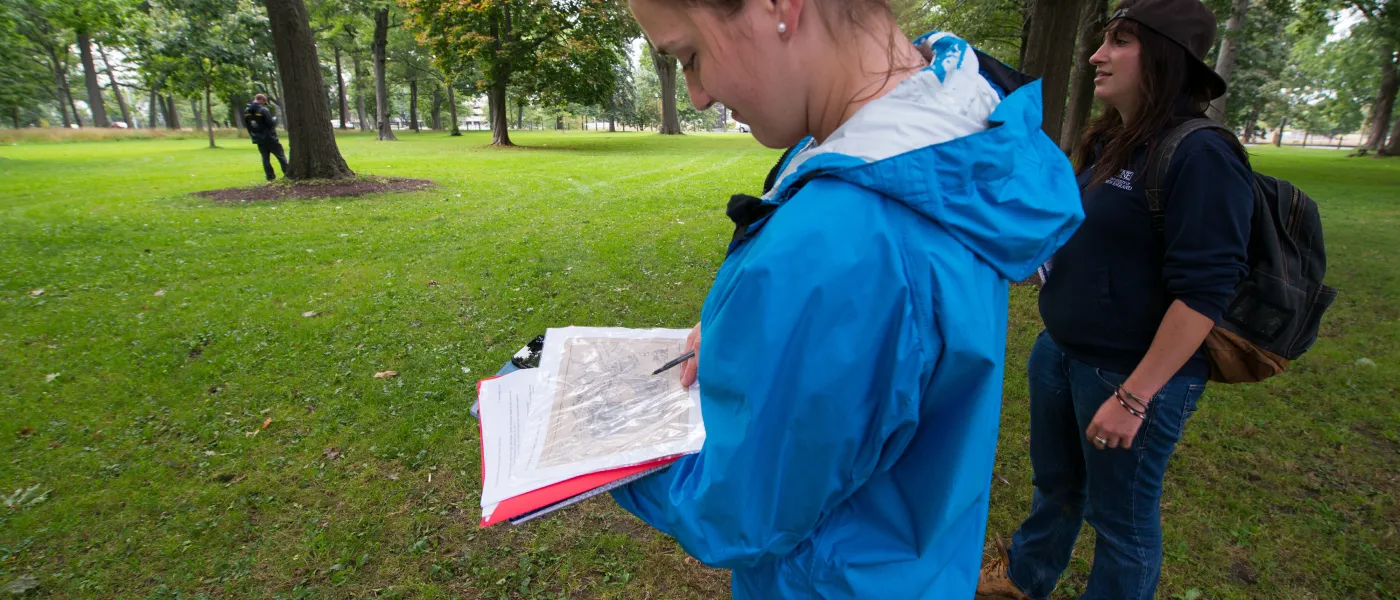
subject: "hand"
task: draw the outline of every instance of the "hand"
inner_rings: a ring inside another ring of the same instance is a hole
[[[1098,449],[1114,448],[1129,449],[1144,420],[1130,413],[1121,405],[1115,396],[1110,396],[1100,407],[1086,430],[1086,438]]]
[[[681,380],[682,386],[688,388],[696,382],[698,371],[698,352],[701,340],[701,333],[700,324],[697,324],[689,335],[686,343],[685,352],[693,350],[697,351],[696,357],[690,359],[681,364]]]

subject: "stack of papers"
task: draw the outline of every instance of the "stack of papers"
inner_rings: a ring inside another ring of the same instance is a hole
[[[684,352],[688,330],[569,327],[547,331],[539,367],[480,381],[478,393],[482,448],[482,527],[508,520],[517,524],[549,513],[660,470],[684,454],[698,452],[705,438],[697,385],[687,389],[680,385],[680,367],[655,375],[651,372]]]

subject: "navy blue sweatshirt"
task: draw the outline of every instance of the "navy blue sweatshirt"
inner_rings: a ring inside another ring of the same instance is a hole
[[[1172,300],[1179,300],[1208,318],[1218,321],[1247,267],[1245,262],[1253,207],[1252,174],[1221,134],[1207,130],[1188,135],[1174,154],[1165,179],[1165,254],[1159,247],[1145,196],[1146,147],[1136,151],[1131,167],[1102,184],[1084,190],[1092,178],[1092,169],[1084,169],[1079,176],[1086,221],[1053,257],[1049,277],[1039,296],[1039,310],[1051,337],[1069,356],[1095,367],[1123,375],[1132,373],[1146,354]],[[1177,374],[1207,378],[1210,365],[1200,349]]]

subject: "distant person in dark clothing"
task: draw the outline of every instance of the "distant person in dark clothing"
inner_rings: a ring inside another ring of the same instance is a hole
[[[270,161],[270,156],[275,156],[280,164],[284,178],[287,170],[287,161],[276,132],[276,118],[266,106],[267,100],[265,94],[257,94],[254,100],[245,107],[244,116],[244,124],[249,133],[252,140],[259,148],[267,180],[271,181],[277,179]]]

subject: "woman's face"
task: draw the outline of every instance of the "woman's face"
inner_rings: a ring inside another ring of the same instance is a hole
[[[796,54],[787,42],[797,29],[793,5],[802,6],[801,2],[747,1],[736,15],[728,16],[714,8],[678,0],[630,0],[631,11],[655,47],[660,51],[676,58],[681,65],[692,102],[697,109],[704,110],[716,102],[723,103],[738,121],[748,124],[757,140],[770,148],[792,146],[807,134],[806,90],[801,85],[799,65],[793,63]],[[787,11],[786,33],[779,33],[780,11]]]
[[[1090,58],[1090,62],[1096,69],[1094,96],[1123,113],[1131,113],[1138,103],[1142,92],[1141,64],[1140,57],[1141,45],[1137,36],[1129,32],[1118,30],[1111,30],[1105,33],[1103,44]]]

